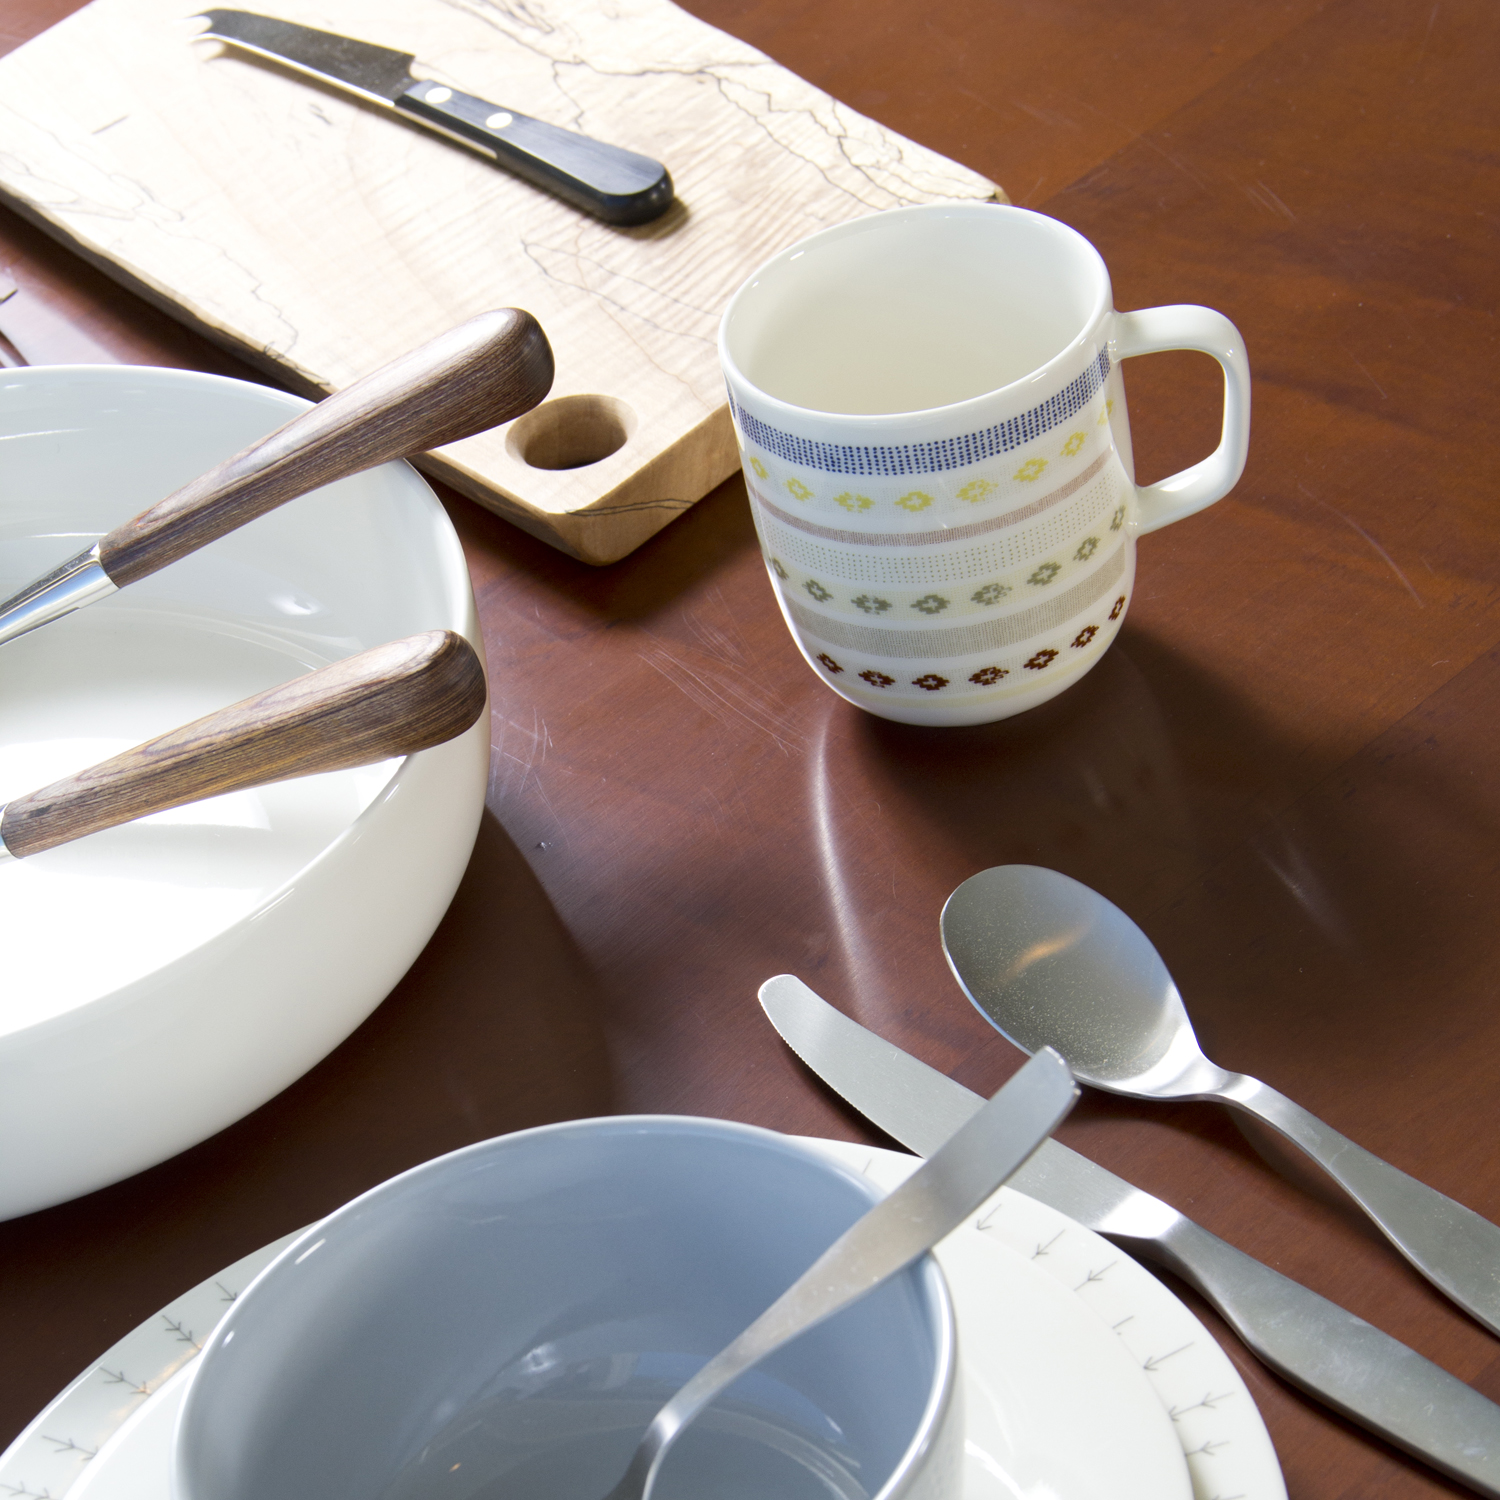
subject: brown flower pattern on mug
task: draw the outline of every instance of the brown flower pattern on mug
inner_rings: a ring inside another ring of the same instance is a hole
[[[944,597],[935,593],[931,593],[913,602],[912,607],[927,615],[934,615],[941,612],[949,607],[950,601]]]
[[[912,685],[919,687],[930,692],[938,691],[949,684],[950,680],[935,673],[927,673],[912,680]]]
[[[825,603],[833,597],[831,592],[815,580],[809,579],[804,584],[805,589],[818,603]]]
[[[866,614],[880,614],[892,608],[890,600],[868,594],[861,594],[852,600],[853,605]]]
[[[887,674],[872,669],[859,672],[859,677],[871,686],[884,689],[894,685],[895,679]]]
[[[820,653],[816,658],[830,674],[838,674],[843,672],[844,668],[833,658],[827,653]]]
[[[1008,669],[997,666],[989,666],[980,669],[969,676],[969,681],[982,686],[988,686],[992,685],[1008,675]]]
[[[1116,620],[1121,615],[1126,603],[1126,596],[1120,596],[1116,601],[1108,617],[1110,621]]]
[[[1045,669],[1060,654],[1057,650],[1050,648],[1043,648],[1032,655],[1024,664],[1027,669],[1039,671]]]
[[[1089,559],[1097,549],[1099,545],[1099,538],[1091,536],[1085,539],[1080,545],[1074,555],[1076,560],[1085,561]]]
[[[1029,584],[1040,586],[1050,584],[1061,570],[1061,565],[1053,560],[1042,564],[1034,570],[1027,580]]]
[[[1082,648],[1088,645],[1098,632],[1099,627],[1090,623],[1083,628],[1071,643],[1073,648]]]

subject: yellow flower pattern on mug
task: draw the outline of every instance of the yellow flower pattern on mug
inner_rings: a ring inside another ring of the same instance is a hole
[[[834,502],[846,510],[855,513],[863,512],[871,508],[874,502],[869,496],[857,495],[847,491],[834,497]]]
[[[749,460],[751,468],[758,477],[763,480],[768,477],[768,471],[765,466],[759,458],[752,455]]]
[[[790,478],[785,483],[785,487],[789,493],[799,500],[805,501],[812,498],[814,492],[797,478]]]
[[[1082,431],[1074,431],[1063,445],[1061,452],[1063,456],[1072,457],[1081,449],[1086,440],[1086,434]]]
[[[1018,469],[1013,477],[1018,481],[1027,482],[1034,481],[1043,473],[1047,466],[1047,460],[1040,458],[1031,458]]]
[[[915,513],[925,509],[934,503],[933,496],[925,492],[917,491],[912,491],[896,499],[894,503],[909,512]]]
[[[957,498],[970,503],[978,503],[986,498],[999,487],[992,481],[981,479],[977,479],[967,483],[957,491]]]

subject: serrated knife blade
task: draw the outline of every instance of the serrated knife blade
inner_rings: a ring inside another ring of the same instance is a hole
[[[1058,1142],[1048,1140],[1012,1178],[1009,1186],[1051,1206],[1131,1252],[1164,1265],[1197,1289],[1222,1314],[1257,1357],[1311,1396],[1487,1497],[1500,1496],[1500,1407],[1394,1338],[1231,1246],[1180,1213]],[[837,1011],[796,977],[782,974],[760,986],[760,1002],[782,1038],[812,1071],[887,1134],[925,1157],[983,1105],[981,1097]]]

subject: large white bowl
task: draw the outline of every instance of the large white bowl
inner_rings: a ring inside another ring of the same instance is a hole
[[[320,1060],[369,1014],[415,959],[446,910],[473,848],[489,765],[487,715],[462,737],[407,758],[214,799],[0,866],[0,1218],[12,1217],[92,1191],[179,1152],[253,1110]],[[0,803],[225,704],[367,647],[430,628],[454,628],[481,648],[471,587],[458,539],[432,491],[408,465],[395,462],[301,498],[105,601],[0,648]],[[304,408],[301,399],[242,382],[180,371],[110,367],[51,367],[0,371],[0,599],[108,530]]]

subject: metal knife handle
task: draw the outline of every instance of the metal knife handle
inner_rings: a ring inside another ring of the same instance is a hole
[[[367,650],[224,708],[44,788],[0,805],[0,850],[18,859],[152,813],[212,796],[287,779],[366,764],[440,744],[472,726],[486,700],[484,668],[466,639],[450,631],[430,631]]]
[[[1492,1332],[1500,1335],[1500,1227],[1361,1147],[1276,1090],[1246,1075],[1232,1074],[1215,1096],[1261,1119],[1307,1153],[1347,1191],[1413,1266]]]
[[[1500,1407],[1408,1347],[1335,1304],[1246,1255],[1179,1214],[1153,1239],[1110,1233],[1110,1239],[1177,1272],[1217,1308],[1244,1341],[1267,1364],[1315,1398],[1484,1495],[1500,1497]]]
[[[497,163],[526,180],[613,224],[638,225],[661,216],[673,201],[673,184],[664,165],[648,157],[558,127],[430,81],[418,81],[393,101],[397,109],[442,132],[493,155]]]

